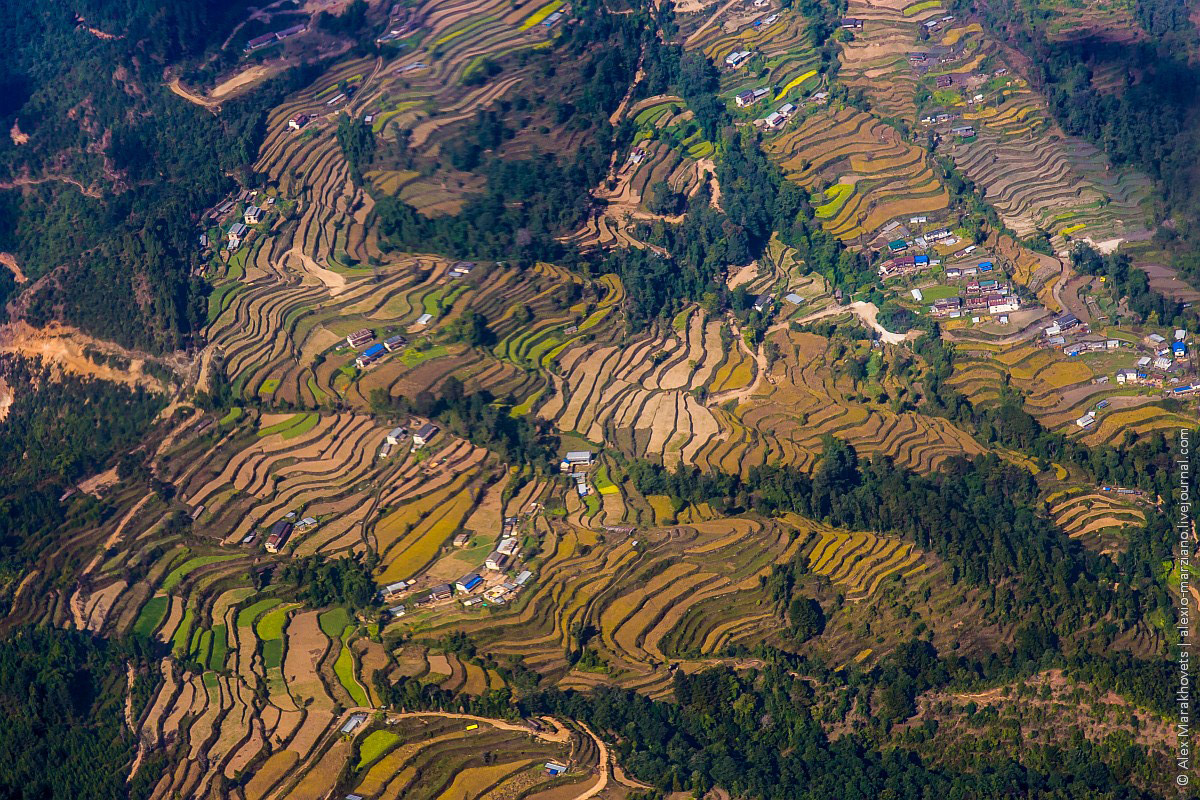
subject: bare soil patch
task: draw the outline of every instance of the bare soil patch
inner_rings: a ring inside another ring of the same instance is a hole
[[[158,379],[144,372],[145,358],[112,343],[91,337],[77,329],[55,323],[40,329],[19,321],[0,326],[0,353],[14,353],[30,358],[36,357],[75,374],[89,376],[133,387],[140,386],[163,394],[167,389]],[[109,365],[98,365],[84,354],[85,346],[108,355],[117,355],[129,361],[128,370],[121,370]]]
[[[0,252],[0,264],[6,267],[13,273],[15,281],[19,284],[26,283],[28,279],[24,274],[19,265],[14,255],[6,252]],[[29,136],[25,136],[26,141]]]
[[[272,72],[271,68],[264,65],[255,65],[217,84],[210,93],[212,98],[219,99],[261,80]]]

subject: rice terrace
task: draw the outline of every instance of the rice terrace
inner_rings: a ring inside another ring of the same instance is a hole
[[[0,698],[10,722],[0,734],[0,796],[16,798],[554,800],[750,800],[901,797],[1168,798],[1189,782],[1175,691],[1193,625],[1179,610],[1200,599],[1190,580],[1191,525],[1176,526],[1200,424],[1199,211],[1192,198],[1200,157],[1200,17],[1191,0],[281,0],[252,4],[237,0],[46,0],[1,22],[11,60],[0,74],[0,385]]]

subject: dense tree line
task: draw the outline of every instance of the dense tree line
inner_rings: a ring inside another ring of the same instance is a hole
[[[363,169],[373,161],[376,144],[372,128],[360,120],[353,119],[349,114],[344,112],[338,115],[338,123],[335,133],[336,138],[349,167],[352,181],[355,185],[361,186],[363,182]]]
[[[980,666],[941,657],[928,642],[912,641],[902,645],[869,672],[847,676],[798,659],[770,660],[762,670],[711,669],[690,675],[679,669],[674,674],[675,702],[656,701],[632,691],[601,687],[587,693],[546,689],[524,694],[517,702],[522,715],[552,714],[584,722],[612,742],[617,760],[636,777],[663,791],[689,791],[701,794],[717,786],[737,797],[803,800],[945,797],[1106,798],[1129,800],[1156,796],[1132,787],[1132,776],[1145,773],[1146,750],[1133,748],[1118,759],[1083,739],[1067,746],[1031,744],[1018,750],[988,753],[963,763],[933,768],[911,747],[880,746],[881,741],[854,732],[831,741],[822,725],[831,711],[813,685],[839,687],[844,697],[841,715],[856,706],[873,732],[911,715],[916,694],[976,676]],[[409,710],[445,710],[486,715],[511,714],[508,698],[494,691],[480,697],[452,693],[401,675],[394,683],[376,672],[375,688],[392,708]],[[899,738],[917,741],[937,727],[933,722]]]
[[[1128,586],[1111,589],[1118,568],[1062,534],[1044,514],[1037,513],[1039,487],[1028,471],[993,456],[949,459],[939,472],[923,476],[898,467],[884,456],[861,461],[851,446],[831,438],[813,476],[775,465],[756,467],[746,477],[682,467],[673,472],[644,460],[632,463],[629,472],[640,493],[665,494],[685,504],[707,503],[723,511],[752,510],[769,515],[791,512],[841,527],[898,535],[949,562],[953,577],[988,591],[988,605],[1002,618],[1018,618],[1065,634],[1078,632],[1108,620],[1123,630],[1135,623],[1142,612],[1140,596]]]
[[[1105,282],[1104,286],[1114,302],[1124,302],[1140,324],[1146,322],[1173,326],[1186,324],[1182,303],[1168,298],[1151,288],[1147,274],[1143,271],[1135,268],[1129,255],[1125,253],[1112,253],[1103,255],[1085,243],[1077,243],[1071,253],[1072,265],[1077,272],[1102,277]]]
[[[135,682],[134,710],[135,719],[155,686],[153,676],[161,674],[148,646],[136,640],[120,641],[104,640],[89,633],[49,628],[22,628],[0,639],[0,704],[5,722],[0,729],[0,796],[17,800],[55,800],[139,798],[148,796],[162,773],[163,755],[150,755],[131,784],[125,781],[137,747],[135,735],[125,725],[126,670],[131,666],[152,678]]]
[[[12,356],[0,358],[0,377],[15,393],[0,435],[0,463],[6,464],[0,484],[0,572],[15,576],[36,556],[45,535],[68,521],[96,524],[108,512],[103,505],[87,496],[67,506],[58,499],[75,481],[101,471],[112,462],[114,455],[139,443],[165,402],[164,398],[139,388],[134,390],[113,383],[55,371],[48,366]]]
[[[1172,498],[1176,495],[1180,456],[1176,444],[1162,431],[1140,438],[1129,432],[1119,447],[1107,444],[1088,446],[1059,432],[1048,431],[1023,407],[1024,397],[1010,386],[1002,387],[999,402],[975,407],[948,382],[953,373],[954,348],[935,335],[918,339],[915,349],[929,366],[924,379],[926,394],[920,411],[948,417],[969,430],[984,444],[1009,448],[1033,456],[1045,470],[1054,462],[1083,470],[1096,484],[1141,489],[1151,500]],[[1152,514],[1141,527],[1129,527],[1129,545],[1117,560],[1127,582],[1146,593],[1146,609],[1170,611],[1171,601],[1160,581],[1161,565],[1174,557],[1175,533],[1168,515]],[[1194,454],[1190,458],[1192,474],[1200,465]],[[1198,432],[1190,432],[1193,442]]]
[[[288,561],[279,574],[280,582],[294,586],[298,591],[298,599],[313,608],[321,608],[333,605],[342,605],[354,612],[370,609],[377,604],[376,587],[372,574],[378,560],[377,554],[372,552],[365,558],[355,556],[327,560],[318,555]]]

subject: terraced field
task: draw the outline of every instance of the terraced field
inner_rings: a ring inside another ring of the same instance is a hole
[[[721,96],[730,103],[739,92],[764,86],[773,89],[759,106],[751,110],[765,117],[767,106],[789,100],[796,101],[812,93],[822,84],[818,54],[811,39],[808,20],[796,9],[770,8],[743,15],[731,10],[725,25],[712,25],[697,37],[687,41],[687,48],[699,50],[718,66],[729,53],[739,50],[750,50],[763,65],[758,69],[727,70],[721,76]]]
[[[1125,529],[1129,527],[1139,527],[1145,522],[1148,508],[1142,497],[1132,497],[1078,486],[1054,492],[1045,499],[1047,510],[1057,524],[1070,536],[1081,540],[1088,546],[1110,555],[1119,552],[1127,542]]]
[[[771,636],[775,612],[763,597],[759,577],[769,573],[771,565],[789,559],[806,539],[808,528],[796,539],[791,525],[733,518],[639,532],[636,541],[627,534],[602,534],[575,526],[546,530],[536,564],[540,582],[514,605],[482,615],[470,611],[427,619],[420,614],[395,624],[433,638],[451,630],[469,633],[482,652],[499,661],[519,655],[523,663],[566,686],[584,688],[600,682],[614,682],[661,697],[671,691],[669,663],[681,660],[688,671],[713,662],[731,645],[757,642]],[[572,669],[568,654],[583,647],[591,650],[604,668],[595,670]],[[598,632],[581,644],[575,632],[582,626]]]
[[[934,173],[925,151],[903,140],[897,131],[870,115],[849,108],[837,110],[817,110],[794,126],[764,142],[767,152],[784,170],[788,178],[819,197],[816,204],[818,216],[827,230],[843,240],[862,247],[891,220],[919,215],[934,215],[949,208],[948,192]]]
[[[920,553],[909,544],[865,533],[844,533],[822,532],[807,555],[808,567],[812,572],[826,577],[852,600],[867,600],[887,581],[894,580],[902,583],[925,571],[928,565],[924,562]]]
[[[1068,357],[1060,349],[1019,342],[992,345],[974,342],[960,344],[952,384],[975,403],[996,402],[1006,381],[1026,393],[1025,409],[1047,427],[1081,437],[1087,444],[1120,443],[1128,430],[1136,435],[1190,423],[1195,413],[1172,411],[1159,390],[1118,384],[1111,378],[1118,368],[1132,368],[1141,353],[1128,348]],[[1097,411],[1097,423],[1086,430],[1080,429],[1074,422],[1089,411]],[[1109,402],[1103,410],[1096,410],[1101,401]],[[1101,377],[1109,378],[1103,383],[1094,382]]]
[[[832,434],[854,445],[861,453],[884,454],[917,471],[936,469],[947,457],[982,452],[982,448],[968,433],[939,418],[927,417],[915,412],[895,413],[889,406],[859,395],[852,379],[838,375],[827,340],[814,335],[778,332],[771,336],[784,353],[767,379],[741,401],[736,410],[725,417],[732,430],[719,445],[697,455],[698,464],[729,469],[735,464],[785,463],[809,469],[822,449],[821,438]]]
[[[577,792],[596,781],[594,773],[599,767],[599,752],[590,734],[561,728],[554,734],[535,734],[530,728],[463,715],[390,714],[355,736],[359,760],[351,763],[346,785],[359,795],[382,798],[427,798],[450,797],[462,799],[536,797],[540,791],[575,787]],[[336,740],[319,760],[313,760],[283,796],[288,797],[321,797],[324,790],[321,781],[347,761],[348,747]],[[564,775],[552,779],[543,766],[550,761],[570,767]]]
[[[948,13],[941,4],[915,3],[908,0],[884,0],[880,3],[863,0],[849,0],[846,16],[864,20],[862,29],[854,31],[852,38],[842,44],[840,56],[841,65],[840,78],[849,88],[862,90],[882,116],[903,120],[915,124],[917,113],[914,97],[917,82],[909,67],[906,55],[915,49],[919,30],[924,22],[938,18]]]

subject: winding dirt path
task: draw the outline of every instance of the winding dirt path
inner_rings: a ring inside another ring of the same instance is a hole
[[[698,28],[688,37],[684,44],[689,44],[703,33],[716,20],[730,8],[745,0],[729,0],[714,13]]]
[[[877,322],[877,317],[879,309],[872,303],[861,301],[855,301],[846,306],[831,306],[799,320],[800,324],[807,324],[827,317],[836,316],[849,310],[859,317],[869,327],[879,333],[882,340],[890,344],[899,344],[905,341],[917,338],[922,332],[918,331],[910,331],[905,334],[894,333],[889,331]]]

